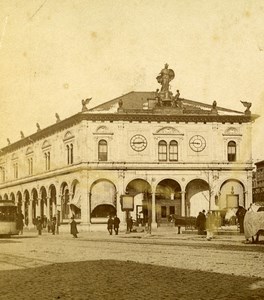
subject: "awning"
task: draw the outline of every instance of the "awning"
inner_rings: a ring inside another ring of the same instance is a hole
[[[75,192],[74,196],[70,203],[70,205],[73,205],[80,209],[81,209],[81,195],[80,191],[76,191],[78,192]]]

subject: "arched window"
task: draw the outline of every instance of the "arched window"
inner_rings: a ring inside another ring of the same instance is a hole
[[[169,160],[172,161],[178,161],[178,145],[177,141],[173,140],[172,140],[169,145]]]
[[[107,153],[108,151],[107,146],[107,142],[104,140],[100,140],[98,144],[98,160],[101,161],[107,161]]]
[[[233,141],[232,141],[228,142],[227,152],[228,154],[228,160],[229,162],[233,162],[236,161],[236,143]]]
[[[70,145],[66,145],[67,153],[67,164],[70,165],[68,164],[73,164],[73,144],[68,144]]]
[[[167,143],[163,140],[159,142],[158,145],[158,160],[161,161],[167,161]]]

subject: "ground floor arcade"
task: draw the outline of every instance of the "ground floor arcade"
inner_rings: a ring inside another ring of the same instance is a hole
[[[188,170],[182,171],[172,170],[161,171],[109,170],[81,170],[65,175],[56,176],[56,179],[51,177],[36,181],[27,182],[0,190],[0,198],[13,200],[22,211],[25,218],[25,226],[33,227],[37,216],[49,219],[56,215],[61,225],[68,224],[72,214],[79,222],[84,231],[96,228],[97,224],[105,224],[108,216],[117,214],[124,224],[126,220],[126,215],[121,209],[120,198],[124,195],[132,195],[134,199],[134,210],[129,213],[136,220],[143,223],[151,222],[154,228],[168,222],[169,216],[173,215],[182,216],[196,216],[201,209],[210,210],[221,210],[241,206],[248,207],[252,201],[252,185],[248,171],[243,171],[234,173],[229,171],[221,172],[209,171],[205,172]]]

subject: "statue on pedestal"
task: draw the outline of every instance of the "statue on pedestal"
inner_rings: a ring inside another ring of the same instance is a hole
[[[173,70],[172,69],[168,69],[168,64],[166,63],[164,68],[161,70],[159,74],[156,78],[158,82],[159,83],[160,83],[162,87],[161,88],[161,92],[165,92],[163,93],[169,92],[169,82],[174,79],[175,75]]]

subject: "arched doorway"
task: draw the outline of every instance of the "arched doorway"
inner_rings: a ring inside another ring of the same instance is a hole
[[[22,211],[22,195],[20,191],[18,192],[17,193],[17,209],[18,211]]]
[[[38,193],[36,189],[34,188],[32,191],[32,216],[29,216],[32,218],[32,222],[35,226],[36,222],[37,215],[38,201]]]
[[[75,219],[81,219],[81,200],[82,202],[81,195],[81,188],[80,184],[78,180],[74,180],[71,187],[72,194],[72,198],[70,202],[70,208],[72,215],[76,216],[75,217]]]
[[[126,194],[134,196],[134,211],[130,212],[130,214],[134,220],[138,221],[137,222],[142,224],[151,223],[152,209],[151,185],[145,180],[141,179],[135,179],[128,183],[128,184],[126,188]]]
[[[180,216],[181,214],[181,189],[180,185],[177,181],[170,179],[163,179],[157,186],[155,195],[156,201],[156,219],[158,224],[160,225],[165,223],[166,225],[168,222],[168,218],[172,215],[176,215]]]
[[[46,214],[47,200],[47,193],[45,187],[41,187],[40,192],[40,216],[43,221],[45,215],[46,218]]]
[[[245,207],[245,188],[243,184],[239,181],[234,179],[230,179],[223,182],[223,183],[220,188],[220,192],[218,200],[218,205],[220,209],[228,210],[229,209],[238,208],[238,206],[241,206]]]
[[[52,184],[49,188],[49,191],[50,199],[48,199],[49,203],[48,208],[48,213],[47,211],[48,216],[47,216],[49,220],[52,220],[52,217],[56,216],[56,207],[57,203],[56,196],[56,189],[55,185]]]
[[[10,199],[14,204],[15,202],[15,196],[13,192],[10,194]]]
[[[186,216],[190,216],[197,217],[198,213],[204,209],[209,211],[210,205],[210,201],[212,202],[211,196],[209,192],[209,184],[205,181],[201,179],[194,179],[187,184],[186,189],[186,206],[185,208],[186,212]]]
[[[61,186],[61,195],[62,193],[61,202],[61,213],[62,221],[67,221],[69,220],[71,216],[70,215],[70,207],[69,209],[70,200],[68,184],[65,181]]]
[[[105,223],[107,222],[107,218],[110,214],[112,216],[116,214],[116,188],[114,184],[110,181],[106,180],[99,180],[94,183],[91,188],[91,195],[90,199],[91,203],[91,223]]]

